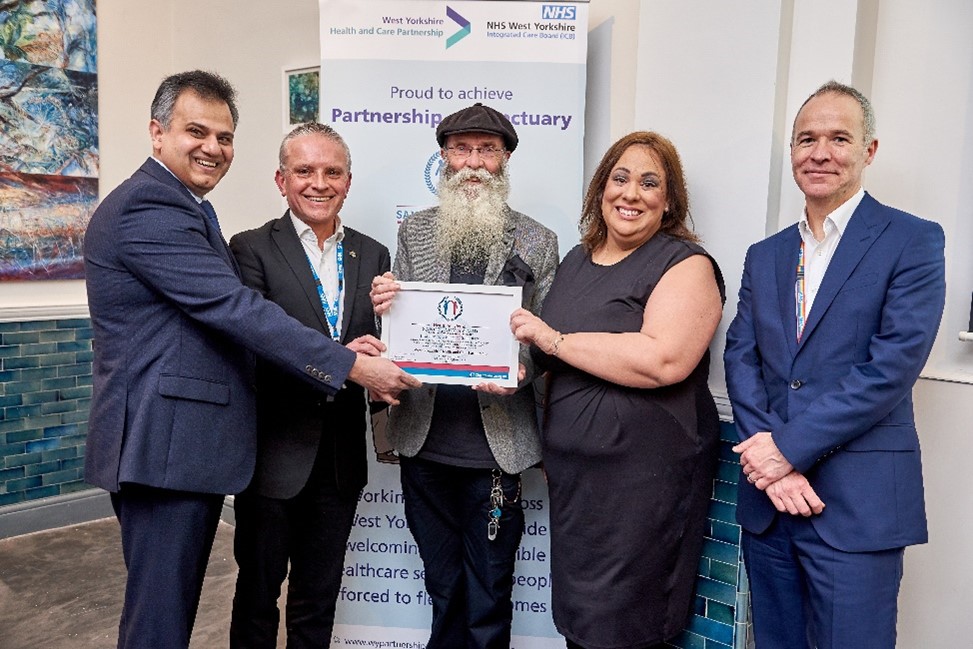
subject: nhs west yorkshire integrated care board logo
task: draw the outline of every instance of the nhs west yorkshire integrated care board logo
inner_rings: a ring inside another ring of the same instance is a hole
[[[543,4],[541,7],[541,18],[544,20],[576,20],[577,14],[577,8],[571,5],[549,4]]]
[[[568,40],[575,40],[578,29],[576,23],[578,16],[577,6],[562,4],[540,4],[540,14],[539,19],[526,19],[518,18],[514,20],[508,19],[498,13],[495,19],[485,21],[485,34],[486,38],[543,40],[547,39]]]
[[[558,4],[542,4],[540,18],[544,21],[575,21],[577,17],[577,7],[572,5]],[[446,45],[447,50],[472,33],[472,22],[447,5],[446,9],[446,16],[458,26],[459,30],[447,38]],[[486,22],[487,29],[493,29],[502,24],[506,28],[505,21],[491,21]],[[519,24],[512,20],[510,25],[525,29],[529,28],[527,23]],[[539,23],[535,23],[535,29],[539,31],[546,30]],[[570,31],[574,32],[573,25]]]

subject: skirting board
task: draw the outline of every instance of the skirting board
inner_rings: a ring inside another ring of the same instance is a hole
[[[0,507],[0,538],[5,538],[38,532],[114,516],[108,492],[96,488],[92,489]],[[234,525],[233,496],[227,496],[224,503],[221,519],[228,524]]]

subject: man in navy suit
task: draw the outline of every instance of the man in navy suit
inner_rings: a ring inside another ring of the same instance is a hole
[[[366,482],[366,395],[362,388],[353,384],[331,399],[270,363],[257,361],[257,465],[253,483],[234,500],[236,523],[234,554],[239,567],[230,632],[231,648],[276,649],[279,624],[278,600],[283,580],[287,577],[286,624],[287,646],[293,649],[328,647],[330,643],[345,554],[359,495]],[[390,254],[385,246],[345,225],[339,213],[351,186],[351,156],[345,141],[328,125],[310,122],[292,130],[281,143],[276,182],[289,207],[283,216],[256,229],[238,234],[229,241],[245,283],[281,306],[300,322],[354,348],[378,334],[369,295],[371,278],[390,270]]]
[[[219,75],[194,70],[164,79],[152,103],[150,127],[153,154],[136,173],[107,196],[90,220],[84,247],[87,291],[94,335],[93,388],[86,452],[86,480],[109,491],[121,529],[123,553],[128,573],[117,647],[186,648],[189,642],[205,570],[225,494],[243,491],[253,476],[257,443],[254,389],[254,355],[260,356],[320,391],[322,397],[339,395],[346,380],[360,384],[384,401],[395,402],[398,391],[420,383],[377,355],[382,343],[370,336],[350,349],[289,317],[282,308],[242,284],[238,268],[221,234],[212,206],[203,198],[223,178],[232,161],[237,112],[233,87]]]
[[[796,115],[790,147],[793,176],[807,199],[799,223],[751,247],[746,258],[737,314],[728,331],[725,359],[728,390],[741,443],[734,448],[741,460],[737,515],[743,530],[742,546],[750,583],[755,638],[758,649],[890,649],[895,646],[897,603],[905,546],[927,541],[919,442],[915,425],[911,392],[936,337],[945,299],[944,235],[941,226],[879,203],[861,188],[861,175],[877,151],[874,115],[869,101],[855,88],[831,81],[811,95]]]

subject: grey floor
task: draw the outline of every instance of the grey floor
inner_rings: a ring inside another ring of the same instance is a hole
[[[0,540],[0,649],[107,649],[115,646],[125,580],[118,525],[114,517],[77,525]],[[236,574],[232,553],[233,526],[220,522],[202,593],[200,607],[190,647],[194,649],[227,647],[230,610]]]

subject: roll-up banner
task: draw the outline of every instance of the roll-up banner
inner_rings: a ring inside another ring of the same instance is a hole
[[[347,205],[348,223],[394,248],[396,225],[408,214],[437,204],[437,179],[443,163],[435,137],[436,126],[446,115],[480,101],[507,115],[521,140],[510,160],[511,207],[545,224],[558,234],[562,255],[579,241],[577,222],[581,204],[588,11],[587,3],[551,3],[524,1],[321,0],[321,121],[332,125],[349,143],[353,160],[353,182]]]
[[[437,179],[444,165],[435,136],[436,125],[448,114],[480,101],[509,116],[521,141],[510,159],[511,205],[557,232],[562,255],[579,241],[577,224],[583,190],[582,153],[588,13],[587,2],[380,0],[321,0],[321,121],[332,125],[348,142],[353,160],[353,187],[341,216],[345,223],[385,243],[395,255],[397,225],[411,213],[437,204]],[[423,649],[429,634],[431,603],[423,585],[423,566],[405,520],[398,465],[378,463],[373,456],[348,548],[332,647]],[[513,649],[561,649],[564,643],[551,622],[549,533],[547,491],[540,470],[525,471],[521,505],[525,510],[527,528],[518,554],[513,595]]]

